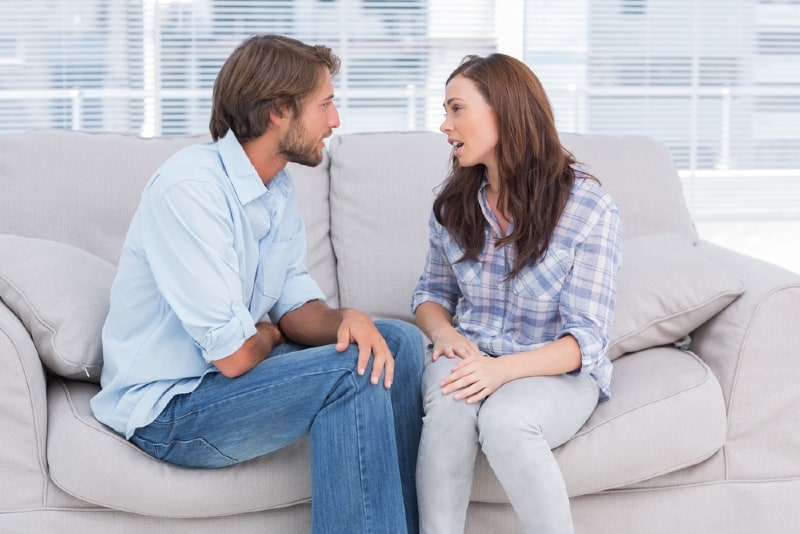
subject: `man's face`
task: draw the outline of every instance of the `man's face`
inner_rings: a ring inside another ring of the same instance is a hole
[[[320,87],[306,101],[302,111],[297,117],[293,117],[279,145],[280,154],[284,155],[289,161],[312,167],[322,163],[324,146],[323,140],[332,134],[332,129],[339,126],[339,116],[333,101],[334,96],[330,73],[326,70],[320,74]]]

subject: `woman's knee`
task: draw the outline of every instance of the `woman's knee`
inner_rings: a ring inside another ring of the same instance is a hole
[[[489,454],[494,450],[501,451],[512,451],[519,447],[520,443],[545,439],[543,425],[528,413],[523,417],[524,407],[496,401],[501,400],[490,397],[484,402],[478,417],[479,440],[483,449]]]

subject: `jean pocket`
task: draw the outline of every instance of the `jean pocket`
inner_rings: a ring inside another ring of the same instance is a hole
[[[147,426],[137,429],[130,441],[150,456],[169,463],[186,467],[211,468],[229,466],[239,461],[225,454],[210,442],[206,438],[194,423],[197,416],[196,412],[191,412],[176,418],[172,409],[174,405],[169,405],[159,417]]]
[[[237,463],[237,460],[224,454],[202,437],[186,440],[171,440],[167,442],[160,442],[154,441],[134,435],[131,440],[136,446],[149,455],[155,458],[169,463],[186,467],[205,468],[211,468],[224,467]]]

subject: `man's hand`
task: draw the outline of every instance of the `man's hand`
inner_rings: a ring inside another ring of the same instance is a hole
[[[371,354],[374,358],[372,372],[370,377],[372,384],[377,384],[380,379],[380,374],[384,371],[384,387],[389,388],[392,384],[394,373],[394,359],[384,339],[369,316],[362,312],[352,309],[333,309],[320,301],[310,301],[296,309],[286,313],[279,321],[280,327],[286,338],[297,343],[312,346],[318,346],[335,342],[337,351],[342,352],[352,343],[356,344],[359,351],[357,365],[357,370],[360,375],[364,375]]]
[[[392,384],[394,373],[394,359],[384,339],[371,319],[365,313],[352,309],[343,309],[342,314],[342,320],[337,331],[336,351],[342,352],[352,343],[356,344],[359,351],[358,356],[357,371],[360,376],[364,374],[371,354],[373,358],[373,365],[370,379],[373,384],[377,384],[383,371],[384,375],[384,387],[389,388]]]

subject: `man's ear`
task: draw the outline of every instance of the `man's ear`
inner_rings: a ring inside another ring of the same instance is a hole
[[[275,106],[271,106],[269,112],[269,119],[271,124],[278,126],[285,122],[288,116],[288,113],[286,109],[282,109]]]
[[[293,114],[290,108],[286,103],[279,100],[276,100],[269,105],[270,122],[278,125],[292,118]]]

